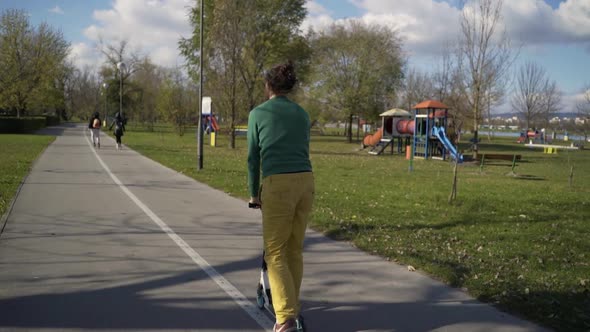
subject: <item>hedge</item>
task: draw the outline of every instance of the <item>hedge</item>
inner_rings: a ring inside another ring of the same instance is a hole
[[[19,118],[13,117],[0,117],[0,133],[10,133],[15,134],[32,132],[43,128],[47,126],[51,126],[56,125],[60,123],[59,117],[53,116],[41,116],[37,117],[23,117]]]

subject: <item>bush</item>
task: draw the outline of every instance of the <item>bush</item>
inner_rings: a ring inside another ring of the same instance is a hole
[[[59,116],[55,115],[47,115],[45,116],[46,122],[45,126],[54,126],[59,125],[61,121]]]
[[[0,117],[0,133],[14,133],[12,134],[25,133],[35,131],[46,127],[48,122],[53,120],[49,120],[45,117],[23,117],[19,118],[13,117]]]

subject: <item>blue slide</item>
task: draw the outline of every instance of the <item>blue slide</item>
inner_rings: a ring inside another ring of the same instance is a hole
[[[462,163],[463,162],[463,158],[462,154],[458,153],[455,147],[448,139],[446,135],[445,129],[442,127],[436,127],[436,126],[432,128],[432,134],[442,143],[446,150],[448,150],[450,154],[458,163]]]

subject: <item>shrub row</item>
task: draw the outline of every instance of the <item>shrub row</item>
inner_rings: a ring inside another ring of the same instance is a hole
[[[47,126],[51,126],[58,125],[60,121],[59,117],[55,116],[41,116],[37,117],[23,117],[19,118],[13,117],[0,117],[0,133],[10,133],[15,134],[32,132],[43,128]]]

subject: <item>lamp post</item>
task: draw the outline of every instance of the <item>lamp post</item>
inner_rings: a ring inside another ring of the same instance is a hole
[[[108,117],[107,110],[107,91],[108,85],[105,81],[102,85],[103,89],[104,97],[104,114],[103,127],[106,127],[107,125],[107,115]]]
[[[124,62],[120,62],[118,63],[117,64],[117,68],[119,72],[120,80],[120,105],[119,114],[123,120],[123,118],[124,118],[122,106],[122,102],[123,90],[122,92],[123,86],[123,76],[122,78],[123,73],[126,69],[126,65]]]
[[[203,134],[202,121],[203,85],[203,30],[204,8],[204,0],[200,0],[200,33],[199,56],[199,78],[200,82],[199,87],[199,113],[198,119],[197,146],[197,170],[203,170]]]

